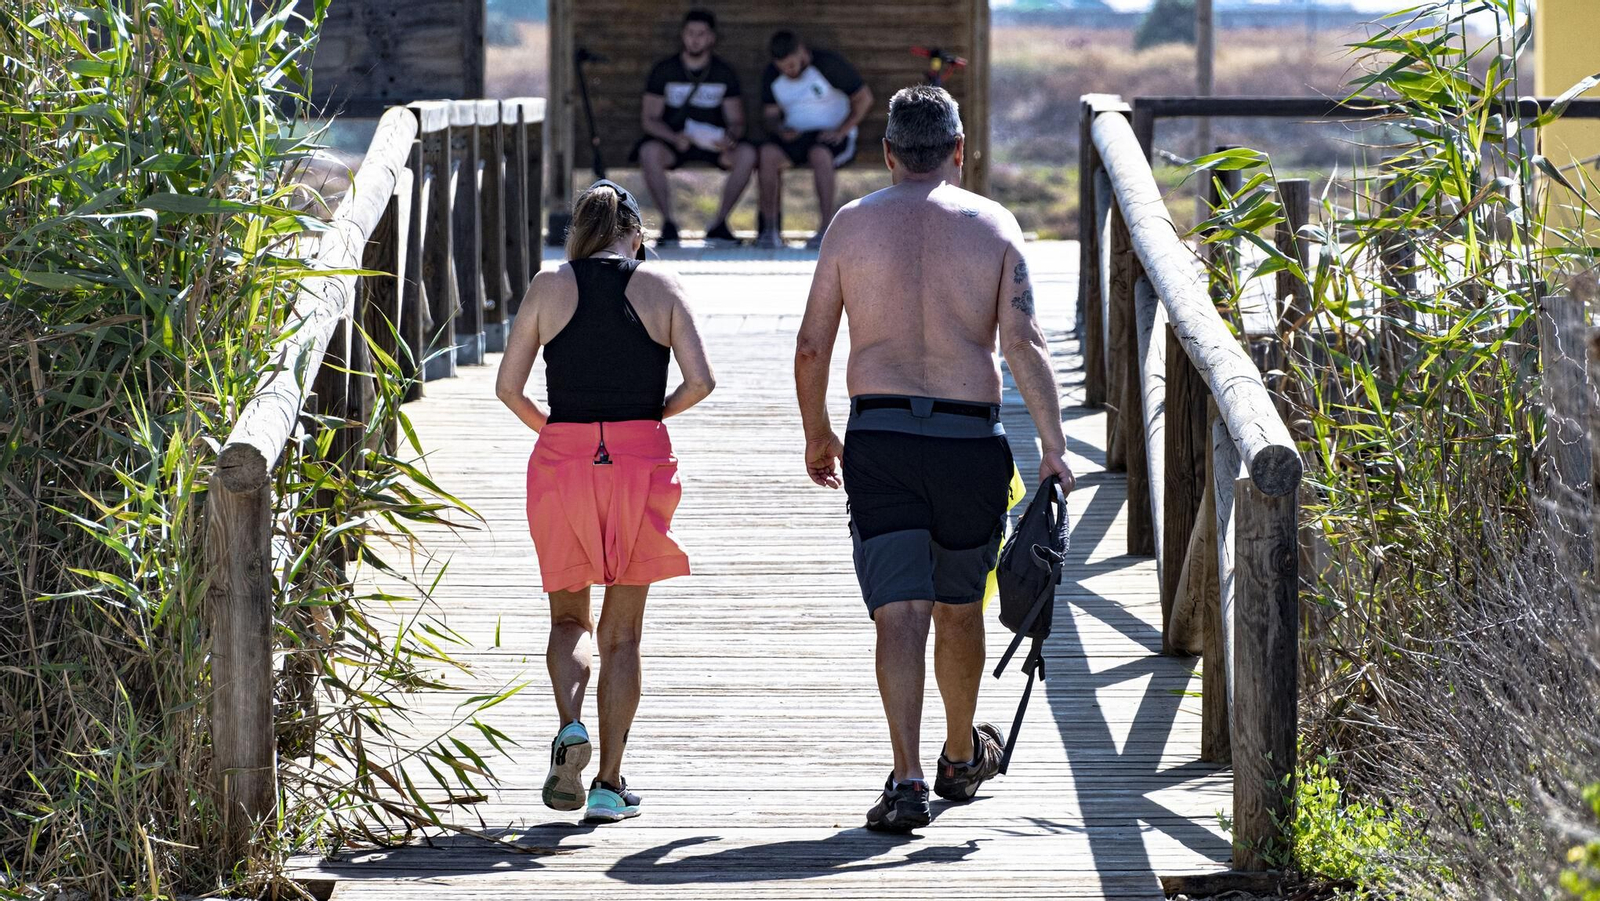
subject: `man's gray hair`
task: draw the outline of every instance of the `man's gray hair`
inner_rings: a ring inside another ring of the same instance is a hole
[[[920,174],[934,171],[948,160],[964,133],[957,103],[944,88],[928,85],[919,85],[901,89],[890,99],[885,139],[896,158],[911,172]]]

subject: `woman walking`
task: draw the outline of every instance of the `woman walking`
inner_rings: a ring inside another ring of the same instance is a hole
[[[640,696],[640,635],[649,584],[689,573],[688,559],[669,529],[682,492],[670,440],[662,420],[687,410],[710,394],[715,383],[691,312],[676,276],[643,260],[643,224],[637,200],[619,185],[602,179],[576,200],[566,245],[569,263],[535,277],[517,315],[497,377],[496,395],[539,435],[527,470],[527,516],[552,614],[546,658],[560,721],[543,790],[543,803],[559,811],[586,808],[586,820],[610,822],[638,815],[640,801],[620,774],[624,747]],[[601,665],[598,692],[600,763],[586,793],[581,777],[591,755],[590,735],[581,720],[593,642],[598,642]],[[544,347],[550,410],[526,395],[526,384],[540,347]],[[590,607],[590,589],[604,586],[603,610],[596,630]],[[668,361],[675,354],[684,382],[667,394]]]

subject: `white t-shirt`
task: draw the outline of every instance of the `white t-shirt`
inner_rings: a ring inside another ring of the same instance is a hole
[[[777,105],[784,111],[784,127],[800,132],[833,130],[843,124],[850,114],[850,96],[864,84],[858,72],[840,57],[827,51],[812,51],[812,63],[796,78],[785,77],[775,65],[769,65],[763,79],[763,101]]]

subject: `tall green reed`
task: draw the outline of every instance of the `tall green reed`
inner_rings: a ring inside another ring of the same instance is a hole
[[[1244,169],[1250,176],[1197,230],[1209,241],[1253,244],[1249,265],[1221,253],[1213,272],[1238,310],[1263,276],[1286,271],[1307,288],[1311,314],[1268,331],[1283,373],[1289,415],[1308,464],[1304,514],[1314,540],[1307,554],[1308,629],[1302,662],[1308,753],[1333,752],[1347,787],[1410,804],[1448,867],[1417,863],[1397,873],[1451,874],[1437,893],[1503,888],[1490,847],[1528,854],[1523,885],[1534,896],[1548,867],[1537,798],[1573,800],[1591,764],[1571,760],[1600,711],[1594,703],[1594,622],[1571,588],[1589,566],[1585,537],[1562,533],[1575,519],[1550,515],[1553,508],[1582,502],[1576,486],[1553,485],[1547,460],[1552,426],[1542,399],[1536,320],[1542,298],[1563,293],[1594,261],[1592,182],[1540,155],[1537,134],[1562,111],[1519,119],[1510,106],[1530,91],[1523,72],[1531,47],[1531,21],[1515,0],[1432,0],[1383,20],[1373,37],[1354,43],[1352,94],[1383,103],[1392,146],[1359,148],[1351,181],[1324,184],[1304,238],[1314,249],[1307,267],[1260,235],[1285,221],[1270,160],[1262,151],[1238,150],[1196,160],[1196,169]],[[1487,41],[1471,38],[1471,16],[1496,18],[1501,28]],[[1529,769],[1545,774],[1530,793]],[[1548,568],[1569,574],[1552,582]]]
[[[11,0],[0,10],[0,510],[0,895],[158,896],[218,888],[258,891],[290,848],[358,834],[377,841],[446,821],[452,806],[469,802],[493,779],[488,763],[461,741],[410,725],[405,695],[438,685],[462,639],[430,618],[426,592],[439,574],[410,536],[412,523],[446,521],[461,508],[413,463],[423,452],[414,439],[389,449],[379,435],[412,433],[399,404],[405,388],[396,360],[375,353],[371,368],[379,399],[370,422],[318,419],[286,451],[277,474],[273,522],[282,669],[276,709],[281,758],[279,819],[263,825],[256,856],[243,867],[216,856],[217,811],[207,741],[208,674],[203,541],[204,494],[215,456],[270,357],[305,267],[301,241],[320,225],[297,209],[288,172],[314,148],[291,127],[307,106],[310,55],[327,3],[171,0],[145,3]],[[458,719],[499,748],[505,737],[475,717],[491,695],[463,704]],[[333,458],[331,436],[342,429],[357,435],[350,455]],[[372,573],[386,573],[404,592],[374,590]]]

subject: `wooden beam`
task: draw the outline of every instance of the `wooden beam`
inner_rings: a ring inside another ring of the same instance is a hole
[[[1187,355],[1207,382],[1256,485],[1276,497],[1296,490],[1303,470],[1299,454],[1253,363],[1217,313],[1203,278],[1165,208],[1162,195],[1129,123],[1122,116],[1101,114],[1093,125],[1094,141],[1108,173],[1134,249],[1164,304]]]

